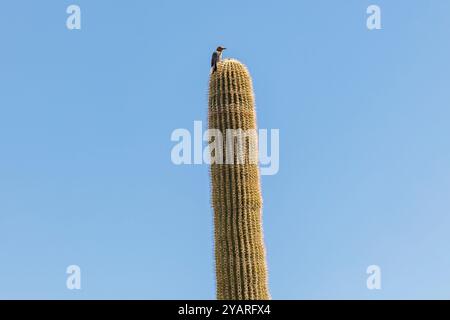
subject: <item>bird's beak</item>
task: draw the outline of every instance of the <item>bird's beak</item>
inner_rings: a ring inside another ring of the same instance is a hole
[[[222,48],[222,50],[226,50],[228,48]]]

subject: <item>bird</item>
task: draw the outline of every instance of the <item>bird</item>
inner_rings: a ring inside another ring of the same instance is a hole
[[[226,48],[220,46],[218,47],[217,47],[216,51],[213,52],[211,60],[211,68],[213,69],[212,72],[215,72],[217,69],[217,64],[221,61],[223,49],[224,51]]]

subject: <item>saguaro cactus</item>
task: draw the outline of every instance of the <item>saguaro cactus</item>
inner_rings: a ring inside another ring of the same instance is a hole
[[[257,143],[253,144],[246,140],[239,147],[240,151],[244,150],[248,157],[242,162],[237,161],[238,155],[233,154],[231,164],[229,159],[212,163],[210,168],[212,191],[212,203],[214,212],[216,277],[217,299],[225,299],[243,300],[254,299],[270,299],[268,288],[266,261],[262,230],[262,199],[261,195],[259,170],[257,161],[251,161],[251,153],[257,151]],[[222,151],[225,158],[229,147],[230,129],[240,129],[244,132],[252,131],[256,133],[256,117],[252,84],[250,76],[245,66],[238,61],[229,59],[220,62],[216,71],[211,74],[209,85],[209,106],[208,115],[209,129],[217,129],[223,134],[221,149],[213,152]],[[210,134],[210,142],[218,137],[212,138]]]

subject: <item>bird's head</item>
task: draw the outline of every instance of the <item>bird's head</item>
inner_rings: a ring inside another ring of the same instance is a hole
[[[227,48],[225,48],[220,46],[218,47],[217,47],[216,51],[219,52],[221,52]]]

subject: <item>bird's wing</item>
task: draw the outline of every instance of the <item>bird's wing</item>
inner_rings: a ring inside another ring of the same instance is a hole
[[[216,64],[218,59],[218,55],[217,52],[215,52],[212,54],[211,63],[211,67],[212,67]]]

